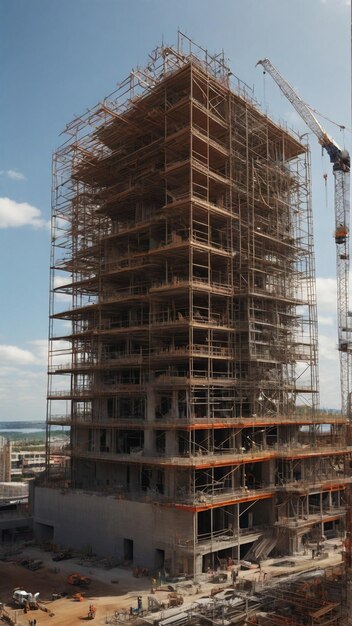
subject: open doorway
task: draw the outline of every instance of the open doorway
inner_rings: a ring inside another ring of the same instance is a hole
[[[163,568],[164,567],[165,559],[165,551],[161,549],[155,549],[155,569],[157,569],[158,570]]]
[[[124,559],[124,561],[133,562],[133,554],[134,548],[133,544],[134,544],[133,540],[125,538],[123,541]]]

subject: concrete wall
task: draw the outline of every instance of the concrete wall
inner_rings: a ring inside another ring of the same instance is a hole
[[[31,517],[22,515],[20,512],[12,511],[14,512],[10,511],[6,514],[0,514],[0,533],[7,530],[14,529],[29,528],[27,529],[31,530],[33,525],[33,520]]]
[[[193,517],[192,513],[150,503],[136,502],[84,492],[76,491],[65,491],[40,487],[36,487],[34,501],[34,533],[36,538],[43,539],[43,531],[47,531],[48,527],[53,527],[53,540],[56,544],[73,547],[79,549],[89,544],[94,552],[100,555],[115,557],[124,560],[124,539],[133,540],[133,565],[144,566],[153,569],[157,562],[156,549],[165,550],[165,557],[171,570],[175,569],[175,543],[179,540],[191,540],[193,536]]]
[[[23,498],[28,498],[29,492],[29,486],[28,482],[0,482],[0,500],[8,499]]]
[[[33,520],[27,511],[23,506],[19,505],[15,508],[13,504],[12,506],[4,507],[0,509],[0,544],[4,541],[14,541],[18,540],[31,539],[32,536]]]

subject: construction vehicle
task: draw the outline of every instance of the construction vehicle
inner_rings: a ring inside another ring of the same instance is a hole
[[[64,551],[56,553],[52,558],[52,560],[56,562],[73,558],[73,552],[69,550],[65,551]]]
[[[81,573],[71,573],[67,578],[67,580],[68,584],[77,586],[82,587],[87,587],[91,584],[91,580],[90,578],[80,574]]]
[[[182,605],[184,601],[184,599],[182,595],[180,593],[174,592],[175,593],[170,593],[168,596],[168,602],[169,608],[173,607],[177,607]]]
[[[84,598],[83,594],[79,592],[76,593],[72,595],[72,599],[77,602],[82,602]]]
[[[15,603],[21,608],[28,608],[34,610],[39,609],[38,600],[40,594],[39,592],[32,594],[23,590],[19,588],[15,588],[13,592],[13,596],[12,597]]]
[[[264,71],[269,73],[300,116],[317,138],[320,144],[326,151],[333,166],[333,170],[335,193],[334,203],[335,207],[335,230],[334,234],[336,246],[337,310],[338,334],[338,348],[340,356],[341,412],[349,418],[352,419],[351,395],[352,349],[351,333],[352,329],[349,325],[349,319],[352,314],[349,311],[349,238],[350,216],[350,156],[348,151],[340,149],[336,142],[327,134],[316,118],[311,108],[298,95],[291,86],[281,75],[274,65],[268,59],[258,60],[257,64],[262,65]]]
[[[32,571],[35,571],[43,567],[43,562],[42,560],[34,559],[23,559],[18,563],[24,567]]]

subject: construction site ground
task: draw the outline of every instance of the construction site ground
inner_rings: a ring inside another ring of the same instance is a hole
[[[127,617],[131,607],[136,608],[138,596],[142,596],[143,609],[148,609],[148,597],[151,593],[151,577],[135,578],[131,568],[117,567],[106,569],[79,564],[77,557],[55,563],[52,559],[53,554],[31,546],[22,549],[20,553],[12,555],[5,561],[0,561],[0,599],[9,615],[18,626],[26,626],[35,618],[37,626],[75,625],[88,620],[89,605],[93,604],[97,608],[95,624],[118,623],[113,621],[113,615],[125,612]],[[242,578],[251,581],[258,587],[273,583],[273,579],[282,579],[295,573],[326,568],[341,563],[341,544],[334,539],[324,546],[323,558],[317,557],[313,559],[311,549],[304,555],[282,559],[282,566],[277,559],[270,559],[262,562],[260,568],[239,571],[237,580],[240,585]],[[181,608],[174,610],[183,610],[199,599],[210,596],[217,589],[232,588],[231,573],[229,570],[227,583],[210,583],[205,574],[195,583],[172,583],[173,587],[184,596],[184,602]],[[23,609],[16,608],[12,600],[12,592],[17,587],[32,593],[40,592],[41,609],[24,613]],[[77,572],[92,579],[89,588],[83,589],[69,585],[66,577],[73,572]],[[35,571],[28,570],[19,563],[23,559],[38,559],[44,562],[42,567]],[[160,602],[167,603],[170,591],[165,584],[152,595]],[[83,601],[75,601],[71,596],[80,591],[84,597]],[[52,594],[60,594],[67,591],[68,596],[52,601]],[[160,613],[150,613],[150,623],[161,617]]]

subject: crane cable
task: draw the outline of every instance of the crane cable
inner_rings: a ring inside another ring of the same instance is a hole
[[[352,133],[352,128],[346,126],[342,124],[340,124],[334,121],[317,110],[309,105],[305,102],[303,103],[313,112],[320,117],[328,121],[339,128],[342,132],[347,131]]]
[[[313,113],[326,120],[335,126],[339,128],[342,132],[347,131],[352,133],[352,128],[336,122],[327,116],[323,114],[316,109],[310,105],[304,100],[301,98],[303,104]],[[266,108],[266,85],[265,81],[266,69],[263,72],[263,82],[264,100],[264,104]],[[352,21],[351,23],[351,39],[352,37]],[[352,65],[352,58],[351,63]],[[352,115],[351,118],[352,120]]]
[[[325,207],[327,211],[328,209],[328,188],[327,183],[328,175],[329,174],[325,173],[323,175],[325,190]]]

